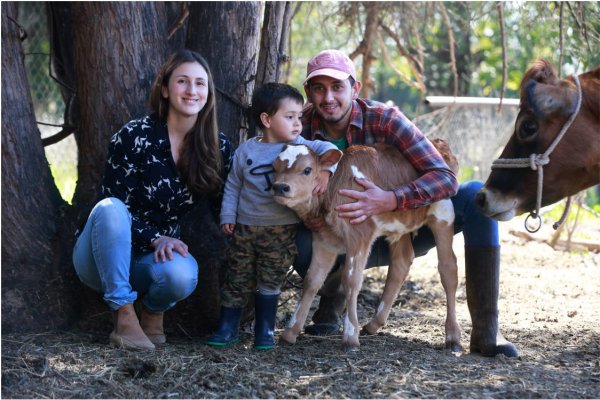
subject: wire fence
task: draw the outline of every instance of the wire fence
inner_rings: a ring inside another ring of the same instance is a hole
[[[47,6],[45,2],[18,2],[18,22],[25,29],[27,36],[22,44],[25,55],[25,66],[31,94],[35,115],[42,138],[48,137],[60,131],[60,127],[44,125],[39,123],[51,124],[61,126],[64,121],[65,105],[61,94],[59,85],[51,76],[50,60],[51,50],[51,42],[49,36],[47,22]],[[67,201],[71,201],[77,179],[77,147],[73,134],[60,142],[45,147],[46,157],[52,171],[53,176],[63,198]]]

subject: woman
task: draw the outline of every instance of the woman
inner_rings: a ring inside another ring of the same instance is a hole
[[[83,283],[104,294],[104,299],[114,313],[114,328],[109,337],[111,345],[131,349],[154,350],[155,345],[166,342],[163,326],[163,313],[191,294],[196,287],[198,270],[197,262],[188,252],[188,247],[180,238],[179,220],[205,195],[212,199],[215,205],[219,204],[223,185],[230,167],[233,154],[228,138],[217,132],[214,83],[207,63],[197,52],[182,50],[171,56],[161,68],[152,88],[150,102],[153,113],[141,119],[131,121],[112,137],[102,188],[103,199],[93,209],[75,245],[73,259],[76,272]],[[133,306],[138,294],[143,296],[143,310],[139,322]]]

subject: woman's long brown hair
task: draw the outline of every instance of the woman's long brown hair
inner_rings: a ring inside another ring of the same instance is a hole
[[[219,135],[217,125],[215,89],[211,72],[206,60],[198,53],[184,48],[172,54],[160,70],[153,84],[150,96],[150,106],[162,119],[166,120],[169,112],[169,99],[163,97],[161,92],[163,87],[168,87],[169,80],[173,71],[182,64],[188,62],[197,62],[206,70],[208,78],[208,97],[205,105],[200,112],[194,126],[185,136],[177,167],[179,172],[190,190],[194,193],[213,193],[220,190],[223,184],[221,172],[223,162],[219,147]]]

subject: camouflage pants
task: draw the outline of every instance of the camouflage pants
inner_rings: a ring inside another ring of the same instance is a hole
[[[234,233],[228,252],[228,269],[225,282],[221,292],[221,304],[226,307],[240,308],[245,306],[250,295],[254,293],[259,286],[270,291],[278,291],[283,284],[287,273],[297,253],[295,242],[295,236],[298,224],[278,226],[252,226],[237,224]]]

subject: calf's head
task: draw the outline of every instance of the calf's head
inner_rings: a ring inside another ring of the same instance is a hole
[[[315,186],[317,174],[323,168],[336,164],[342,156],[342,152],[338,150],[330,150],[320,156],[315,153],[305,145],[286,145],[282,151],[276,158],[273,164],[275,172],[275,177],[273,188],[275,199],[278,203],[285,205],[297,211],[298,209],[309,205],[312,201],[312,192]]]

